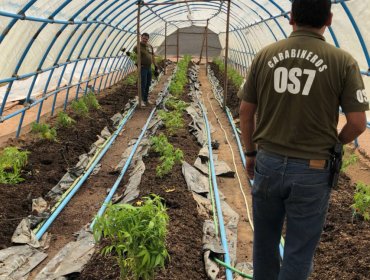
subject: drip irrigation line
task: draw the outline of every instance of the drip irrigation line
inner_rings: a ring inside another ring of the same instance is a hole
[[[229,121],[233,128],[235,138],[237,139],[239,150],[242,160],[244,167],[246,167],[246,160],[244,155],[242,151],[243,151],[238,133],[236,133],[237,131],[234,122],[233,118],[231,115],[231,113],[228,107],[226,105],[226,112],[228,116]],[[281,236],[280,242],[279,246],[280,258],[283,259],[284,253],[284,247],[285,241],[283,237]],[[220,98],[218,95],[220,94],[215,91],[214,92],[217,101],[219,102],[221,107],[223,105],[219,98]],[[251,186],[253,186],[253,180],[249,180],[249,177],[248,179],[249,181]],[[209,77],[210,75],[210,69],[207,70]]]
[[[209,93],[207,93],[207,98],[209,103],[211,107],[211,109],[215,117],[223,132],[226,139],[227,143],[232,155],[233,163],[237,177],[239,185],[240,190],[243,196],[247,212],[249,223],[253,231],[254,231],[254,226],[251,217],[250,213],[249,206],[245,193],[243,189],[243,185],[241,181],[237,167],[235,160],[235,155],[232,146],[228,137],[228,135],[215,111],[209,96]]]
[[[229,265],[228,265],[224,262],[216,258],[213,258],[214,261],[228,269],[229,269],[243,277],[249,279],[253,279],[253,275],[251,275],[244,273],[237,269]]]
[[[93,228],[96,222],[97,218],[103,215],[108,205],[108,204],[111,200],[119,185],[127,171],[131,163],[133,157],[144,135],[145,134],[151,120],[157,108],[158,107],[155,107],[148,118],[146,123],[142,129],[142,131],[134,146],[131,151],[129,156],[124,166],[121,171],[119,176],[112,187],[108,195],[104,201],[104,202],[90,226],[90,229],[94,229]]]
[[[212,181],[211,177],[212,176],[208,176],[209,186],[211,198],[212,207],[213,217],[215,228],[215,235],[217,236],[219,235],[218,228],[219,227],[217,218],[216,213],[215,201],[214,197]],[[208,174],[210,175],[211,173],[211,167],[209,162],[208,167]]]
[[[119,176],[112,187],[109,193],[105,199],[102,205],[97,214],[90,225],[90,229],[93,230],[95,224],[97,219],[103,215],[105,211],[108,206],[108,204],[111,200],[128,169],[130,165],[136,151],[143,137],[146,132],[150,122],[152,119],[158,107],[159,106],[155,106],[152,110],[143,128],[142,129],[141,133],[132,149],[128,158],[125,163],[125,164],[122,169]],[[168,88],[170,83],[169,82],[163,92],[166,93],[168,92]],[[159,104],[162,102],[166,94],[164,94],[158,103]],[[177,69],[175,69],[174,72],[175,74]]]
[[[117,130],[113,133],[108,142],[106,142],[104,147],[102,151],[96,156],[95,160],[91,163],[89,168],[79,177],[78,182],[75,181],[70,189],[67,194],[62,197],[62,199],[55,208],[47,220],[43,221],[45,222],[35,230],[36,234],[36,239],[40,240],[43,235],[59,214],[64,208],[86,180],[93,171],[98,162],[99,162],[111,146],[114,141],[122,130],[124,126],[132,115],[138,103],[135,103],[130,109],[127,113],[125,117],[121,122]]]
[[[230,259],[225,229],[221,205],[216,176],[215,175],[214,163],[213,159],[211,139],[210,129],[205,109],[203,105],[199,101],[199,106],[202,111],[203,116],[207,132],[208,147],[209,155],[209,162],[210,164],[212,181],[214,189],[215,200],[217,208],[217,214],[219,222],[220,228],[220,234],[222,246],[225,252],[224,254],[225,258],[225,263],[230,265]],[[226,268],[226,279],[231,280],[233,279],[231,270]]]

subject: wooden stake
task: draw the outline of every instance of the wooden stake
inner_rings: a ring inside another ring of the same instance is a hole
[[[207,20],[207,24],[206,35],[206,68],[205,66],[206,75],[207,75],[208,59],[208,28],[209,20]]]
[[[138,4],[137,17],[137,70],[138,74],[137,78],[138,96],[138,107],[141,108],[142,98],[141,79],[141,53],[140,34],[140,23],[141,7],[141,3],[139,0]]]
[[[177,64],[179,61],[179,29],[177,29]]]
[[[164,58],[165,60],[164,73],[167,74],[166,69],[167,52],[167,21],[165,24],[165,58]]]
[[[230,1],[228,1],[227,14],[226,33],[226,40],[225,59],[225,64],[224,83],[224,100],[223,109],[226,110],[226,106],[228,93],[228,73],[227,75],[228,69],[228,61],[229,43],[229,34],[230,16]]]

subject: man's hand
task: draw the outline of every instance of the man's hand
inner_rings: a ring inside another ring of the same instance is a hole
[[[246,172],[249,179],[253,180],[254,178],[254,173],[255,161],[255,157],[247,157],[246,160],[247,164],[246,162]]]

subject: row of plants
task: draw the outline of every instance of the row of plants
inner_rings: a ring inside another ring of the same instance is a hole
[[[44,139],[51,141],[56,141],[57,135],[57,128],[65,128],[70,127],[76,124],[76,120],[75,120],[66,112],[61,111],[57,115],[56,124],[55,122],[55,127],[52,127],[48,124],[44,123],[33,123],[32,125],[31,132],[37,135],[39,138]],[[84,118],[89,117],[89,112],[92,110],[100,110],[100,105],[94,93],[90,92],[79,99],[72,102],[71,105],[72,112],[79,118]]]
[[[353,218],[358,217],[362,218],[366,221],[370,221],[370,185],[366,185],[365,183],[361,182],[357,182],[355,185],[355,190],[353,199],[354,203],[350,206],[353,210]],[[343,160],[342,165],[341,171],[346,172],[349,167],[354,164],[358,162],[359,158],[354,152],[347,148],[345,154],[345,156]]]
[[[228,108],[229,108],[234,119],[237,119],[239,116],[240,101],[237,95],[238,92],[243,83],[243,78],[230,64],[228,67],[228,91],[226,104]],[[215,76],[218,80],[221,87],[224,88],[224,77],[225,67],[224,63],[222,59],[215,57],[217,58],[213,58],[213,61],[209,63],[209,65]]]
[[[240,75],[238,71],[228,65],[228,72],[227,70],[228,77],[233,83],[237,88],[240,88],[243,83],[244,78]],[[215,63],[218,67],[221,72],[225,72],[225,66],[224,62],[221,58],[215,57],[217,58],[213,58],[213,63]]]
[[[95,240],[99,240],[103,237],[108,241],[108,245],[101,250],[103,255],[115,255],[120,269],[120,275],[121,279],[153,279],[155,270],[164,268],[166,262],[169,258],[169,254],[166,247],[166,238],[168,230],[169,218],[166,208],[163,203],[163,199],[159,196],[153,194],[145,197],[140,200],[134,206],[129,204],[109,204],[104,215],[98,219],[94,229]],[[165,106],[169,111],[159,110],[158,115],[163,122],[165,131],[157,136],[150,137],[151,145],[151,150],[159,155],[159,163],[156,168],[156,176],[162,178],[170,173],[176,164],[181,164],[184,158],[184,154],[180,149],[176,149],[169,141],[167,137],[173,135],[184,126],[184,122],[182,118],[184,111],[189,104],[179,99],[181,93],[187,81],[187,66],[190,60],[190,56],[179,62],[178,70],[171,83],[173,96],[166,101]]]
[[[27,150],[22,150],[17,147],[10,146],[3,149],[0,153],[0,184],[17,184],[25,180],[21,177],[22,169],[27,165],[29,153]],[[30,131],[41,139],[45,139],[49,141],[56,141],[57,133],[57,128],[74,126],[73,125],[77,122],[65,112],[60,111],[57,116],[55,127],[51,127],[49,124],[43,123],[33,123]],[[100,108],[98,101],[93,93],[88,93],[88,94],[79,99],[72,102],[71,107],[74,113],[79,117],[88,117],[89,110],[96,110]]]

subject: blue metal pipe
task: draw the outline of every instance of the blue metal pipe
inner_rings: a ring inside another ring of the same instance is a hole
[[[77,21],[73,20],[69,21],[61,20],[47,19],[35,17],[16,14],[10,13],[11,12],[0,11],[0,16],[9,17],[19,20],[25,20],[37,22],[41,22],[47,24],[65,24],[69,25],[74,24],[74,25],[93,24],[101,24],[112,28],[116,30],[128,32],[134,34],[135,34],[135,32],[131,32],[106,23],[102,21],[92,20],[94,21],[87,21],[89,20],[83,21]],[[87,4],[92,5],[90,4],[96,0],[92,0]]]
[[[357,36],[359,40],[365,56],[367,62],[368,68],[369,70],[370,68],[370,58],[366,44],[361,33],[355,20],[352,15],[352,14],[349,9],[345,2],[340,2],[340,3],[345,11],[352,24]]]
[[[143,128],[141,133],[132,149],[128,158],[117,179],[111,189],[108,195],[105,199],[103,204],[99,210],[96,217],[94,219],[90,226],[92,230],[94,226],[96,221],[96,218],[102,216],[104,213],[107,207],[118,187],[129,167],[131,163],[133,157],[145,133],[153,116],[157,109],[157,107],[154,107]]]
[[[124,126],[131,117],[137,105],[138,104],[134,104],[127,113],[125,117],[121,122],[117,130],[113,134],[108,142],[89,168],[88,168],[83,176],[72,190],[68,194],[57,207],[50,216],[39,229],[36,234],[36,240],[40,240],[43,235],[59,214],[64,208],[86,180],[94,170],[97,164],[102,158],[111,146],[115,140],[122,130]]]

